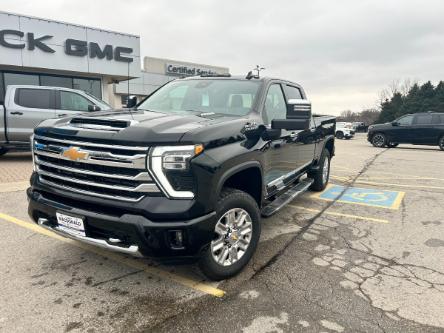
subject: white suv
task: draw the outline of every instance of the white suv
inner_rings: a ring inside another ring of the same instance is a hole
[[[336,129],[335,134],[336,138],[341,139],[349,139],[353,138],[355,134],[355,130],[353,128],[352,123],[348,122],[337,122],[336,125]]]

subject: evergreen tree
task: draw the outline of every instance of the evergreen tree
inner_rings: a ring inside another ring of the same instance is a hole
[[[381,110],[378,120],[378,122],[389,122],[405,114],[431,111],[444,112],[444,82],[441,81],[436,87],[429,81],[422,85],[414,84],[406,94],[404,94],[395,91],[390,98],[382,102],[380,106]]]

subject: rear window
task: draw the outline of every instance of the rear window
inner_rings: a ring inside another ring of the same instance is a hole
[[[44,89],[35,89],[21,88],[16,90],[15,103],[20,106],[29,108],[44,109],[50,109],[50,105],[51,105],[50,101],[51,91]]]
[[[420,125],[430,125],[432,122],[432,116],[430,115],[417,115],[416,117],[415,124]]]

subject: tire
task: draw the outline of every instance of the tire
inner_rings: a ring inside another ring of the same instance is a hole
[[[247,265],[254,253],[258,244],[261,231],[260,220],[260,211],[257,203],[250,195],[242,191],[236,189],[224,188],[216,207],[217,222],[215,226],[214,239],[203,252],[199,262],[199,266],[204,275],[210,279],[216,281],[229,278],[237,274]],[[235,228],[225,228],[228,223],[231,215],[235,221],[232,225],[237,226],[236,223],[242,221],[239,229]]]
[[[443,152],[444,150],[444,134],[439,140],[439,147]]]
[[[340,132],[337,132],[335,136],[336,136],[337,139],[343,139],[344,137],[344,136],[343,132],[339,131]]]
[[[318,191],[323,191],[326,187],[328,183],[330,174],[330,162],[331,158],[328,150],[324,148],[319,162],[320,168],[316,172],[308,174],[308,177],[313,179],[314,181],[310,187],[311,190]]]
[[[0,156],[1,156],[7,153],[8,151],[8,149],[4,147],[0,147]]]
[[[398,143],[390,142],[388,144],[387,142],[387,147],[390,148],[394,148],[398,146],[399,144]]]
[[[384,134],[382,133],[375,133],[373,136],[371,141],[373,146],[379,148],[381,148],[385,146],[386,144],[386,138]]]

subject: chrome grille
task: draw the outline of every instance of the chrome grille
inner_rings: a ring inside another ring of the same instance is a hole
[[[35,166],[41,182],[53,187],[73,192],[105,198],[134,202],[141,200],[145,195],[159,195],[160,190],[149,174],[146,165],[146,160],[148,151],[147,147],[118,146],[88,142],[64,140],[39,136],[34,136],[33,150]],[[76,155],[66,154],[73,150],[74,154],[79,154],[80,158],[76,159]]]

